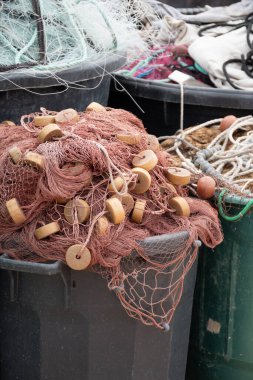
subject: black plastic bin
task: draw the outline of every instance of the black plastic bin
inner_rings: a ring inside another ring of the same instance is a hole
[[[140,106],[144,112],[141,111],[126,92],[122,90],[119,84],[112,81],[109,102],[109,106],[117,108],[123,108],[134,113],[143,120],[145,128],[151,133],[159,136],[173,134],[180,126],[180,89],[179,85],[159,83],[148,80],[132,78],[128,78],[117,74],[116,78]],[[184,86],[184,128],[213,119],[223,117],[229,114],[233,114],[238,117],[252,114],[253,106],[253,92],[234,90],[226,90],[222,89]]]
[[[196,272],[196,263],[191,269],[185,279],[184,293],[174,316],[169,332],[163,332],[154,328],[145,326],[128,316],[121,306],[114,292],[109,291],[105,280],[96,274],[85,271],[78,272],[70,270],[60,262],[42,264],[14,261],[2,256],[0,260],[0,380],[184,380],[191,318],[192,303]],[[153,245],[159,244],[163,250],[183,239],[188,239],[188,232],[148,238],[141,244],[150,252]]]
[[[92,62],[77,65],[57,73],[58,79],[48,73],[42,73],[35,76],[25,74],[17,70],[16,72],[5,73],[5,77],[0,79],[0,121],[7,120],[18,122],[22,115],[31,113],[36,111],[40,111],[40,107],[58,111],[65,108],[73,108],[79,111],[83,111],[88,104],[95,101],[103,105],[107,105],[109,93],[111,76],[109,73],[120,68],[124,64],[125,60],[124,54],[119,53],[101,57],[100,59]]]

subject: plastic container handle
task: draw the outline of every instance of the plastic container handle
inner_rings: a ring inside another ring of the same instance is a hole
[[[232,216],[225,214],[224,210],[223,209],[223,205],[222,203],[224,195],[230,190],[227,189],[223,189],[225,190],[222,190],[218,197],[218,206],[219,214],[226,220],[231,222],[235,222],[240,220],[243,216],[247,214],[247,213],[253,206],[253,199],[250,199],[241,211],[236,215]]]
[[[57,261],[52,263],[37,263],[33,262],[21,261],[11,259],[5,254],[3,254],[0,258],[0,268],[3,269],[13,271],[31,273],[35,274],[48,275],[55,275],[61,273],[63,269],[64,265],[61,261]]]
[[[63,262],[59,261],[54,262],[50,263],[42,263],[23,261],[10,259],[5,253],[0,258],[0,269],[19,272],[32,273],[32,274],[51,275],[61,274],[65,273],[67,267]],[[142,247],[146,250],[146,254],[152,256],[154,255],[153,250],[153,244],[158,242],[165,247],[169,246],[171,241],[176,238],[182,238],[186,239],[189,237],[189,233],[185,231],[174,234],[166,235],[162,235],[158,238],[159,237],[151,237],[147,238],[141,242]],[[195,240],[194,244],[197,248],[201,246],[201,241]],[[133,250],[132,257],[136,257],[137,253]],[[171,240],[167,240],[169,235]]]

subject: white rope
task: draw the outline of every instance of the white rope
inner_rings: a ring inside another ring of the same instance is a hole
[[[128,191],[128,186],[125,175],[124,174],[112,161],[108,153],[106,148],[101,144],[97,142],[90,140],[90,142],[96,145],[104,155],[107,161],[108,169],[111,182],[114,192],[119,195],[126,195]],[[113,176],[112,169],[114,169],[122,179],[123,181],[123,186],[120,192],[118,190],[115,185],[114,181],[115,177]]]
[[[228,183],[235,184],[239,184],[243,193],[245,191],[249,192],[249,188],[253,183],[253,119],[252,114],[248,116],[236,119],[234,123],[226,130],[218,134],[207,147],[207,149],[218,146],[222,147],[213,153],[211,157],[207,158],[209,162],[217,172],[221,174]],[[204,127],[214,126],[220,123],[222,119],[215,119],[183,131],[181,128],[182,124],[180,124],[180,131],[174,136],[163,136],[159,138],[159,141],[170,139],[175,140],[173,146],[167,149],[167,152],[176,154],[182,162],[182,166],[194,173],[201,173],[194,165],[192,161],[192,157],[187,157],[185,150],[185,146],[188,146],[197,152],[199,148],[196,148],[186,140],[186,137],[190,135],[194,132]]]
[[[180,131],[182,132],[184,128],[184,89],[183,84],[182,82],[178,83],[180,84]]]
[[[195,147],[186,140],[186,137],[192,133],[204,127],[206,127],[220,123],[222,119],[217,119],[210,121],[206,122],[194,127],[190,128],[186,130],[180,129],[176,135],[177,136],[162,136],[158,138],[159,141],[163,141],[167,139],[172,139],[176,140],[172,147],[165,150],[169,153],[174,153],[179,157],[182,162],[182,167],[183,167],[189,170],[193,173],[197,174],[201,172],[194,166],[194,165],[190,158],[187,158],[184,153],[185,149],[184,150],[184,145],[188,145],[189,146],[197,151],[199,150],[199,149]],[[181,119],[182,117],[182,112],[181,114]],[[183,125],[181,122],[181,126]]]
[[[86,240],[84,241],[86,242],[80,242],[82,243],[84,247],[83,250],[86,247],[90,240],[92,233],[97,222],[99,218],[106,214],[106,212],[105,211],[101,211],[100,213],[93,217],[92,223],[90,224]],[[80,252],[82,253],[81,250]]]

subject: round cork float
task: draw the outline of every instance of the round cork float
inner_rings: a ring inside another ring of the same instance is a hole
[[[137,133],[128,133],[130,134],[124,133],[119,133],[121,134],[117,134],[116,136],[118,140],[127,144],[128,145],[136,145],[140,143],[141,139],[141,134]]]
[[[115,224],[120,224],[125,218],[125,211],[121,202],[119,199],[113,197],[108,199],[105,202],[106,210],[108,211],[109,219]]]
[[[39,240],[45,239],[46,238],[60,231],[60,227],[58,223],[56,222],[52,222],[36,229],[34,233],[35,237]]]
[[[156,155],[153,151],[154,150],[147,150],[140,152],[138,155],[133,158],[132,163],[134,167],[137,167],[142,168],[148,171],[150,171],[157,165],[158,161],[158,159]]]
[[[74,270],[83,270],[85,269],[90,265],[91,261],[91,254],[89,249],[85,246],[81,244],[76,244],[71,246],[70,246],[67,251],[65,256],[66,262],[69,267]]]
[[[38,135],[38,139],[40,143],[45,143],[43,142],[49,141],[55,138],[59,138],[63,136],[64,134],[63,132],[57,124],[49,124],[43,128]]]
[[[118,177],[115,177],[113,181],[115,188],[119,191],[121,190],[124,184],[124,181],[122,177],[120,176],[116,176]],[[109,192],[113,192],[115,191],[113,187],[113,185],[111,182],[108,186],[108,190]]]
[[[62,204],[65,204],[71,200],[63,197],[58,197],[55,199],[56,203],[64,205]]]
[[[213,197],[215,193],[216,183],[214,179],[212,177],[208,176],[204,176],[198,180],[197,187],[197,192],[200,198],[205,199],[209,199]]]
[[[133,222],[140,224],[142,223],[143,218],[146,205],[146,201],[144,200],[136,200],[132,214],[132,218]]]
[[[174,185],[180,186],[178,185],[184,186],[190,183],[191,177],[191,173],[186,169],[178,167],[170,167],[167,171],[166,175],[169,181]]]
[[[229,115],[225,117],[224,117],[221,122],[220,125],[220,131],[222,132],[229,128],[230,128],[230,126],[238,119],[233,115]]]
[[[132,173],[137,174],[137,180],[134,188],[131,189],[132,192],[136,194],[143,194],[150,188],[151,184],[151,177],[148,171],[142,168],[134,168],[133,170],[132,168]]]
[[[133,197],[130,194],[126,193],[128,194],[120,195],[117,194],[112,197],[113,198],[118,198],[121,202],[127,213],[130,213],[132,210],[134,206],[134,201]]]
[[[17,225],[19,225],[25,222],[26,221],[26,217],[17,199],[16,198],[12,198],[6,202],[6,207],[11,218],[13,222]]]
[[[190,215],[190,208],[188,203],[183,197],[177,196],[178,197],[171,198],[169,202],[169,206],[176,211],[176,215],[178,216],[182,216],[189,217]]]
[[[71,224],[75,223],[74,207],[74,203],[76,208],[78,223],[82,223],[86,222],[89,218],[90,214],[90,207],[88,203],[84,200],[80,199],[76,200],[71,200],[65,205],[64,210],[64,215],[66,220]]]
[[[31,152],[27,152],[29,153],[26,153],[23,159],[24,162],[42,171],[44,167],[44,157],[41,155],[37,153]]]
[[[65,123],[66,123],[70,122],[75,123],[79,121],[79,116],[76,110],[75,110],[71,108],[60,111],[56,114],[55,118],[55,122],[60,124]]]
[[[106,108],[100,104],[96,102],[93,102],[89,104],[86,108],[86,112],[106,112]]]
[[[106,216],[101,216],[97,221],[95,225],[95,228],[97,235],[102,236],[104,236],[106,234],[109,227],[109,222]]]
[[[55,117],[51,115],[45,115],[43,116],[35,116],[34,119],[34,125],[37,127],[44,127],[48,125],[48,124],[55,123]]]
[[[22,157],[22,153],[20,149],[17,147],[15,146],[9,149],[9,154],[12,160],[15,164],[17,164],[21,161]]]
[[[148,147],[148,149],[154,151],[155,153],[159,151],[160,149],[160,144],[156,136],[152,135],[148,135],[147,139],[148,139],[147,143]]]
[[[9,120],[5,120],[0,123],[1,124],[6,125],[10,127],[16,126],[17,125],[13,122]]]

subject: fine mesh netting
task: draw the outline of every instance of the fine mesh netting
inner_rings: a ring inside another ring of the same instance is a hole
[[[85,62],[89,62],[110,52],[118,54],[123,50],[129,49],[133,51],[145,50],[148,35],[143,27],[143,35],[139,33],[142,28],[142,18],[155,20],[160,18],[144,1],[138,0],[131,1],[125,0],[42,0],[6,0],[0,2],[0,46],[1,50],[0,67],[1,76],[4,77],[4,73],[11,70],[22,70],[27,74],[27,68],[31,71],[30,75],[41,72],[55,72]]]
[[[109,289],[114,290],[126,311],[130,316],[141,320],[144,324],[153,325],[161,329],[170,322],[182,294],[185,276],[191,267],[197,255],[196,239],[201,239],[203,243],[212,248],[221,242],[223,238],[217,212],[205,201],[189,197],[187,188],[180,186],[172,187],[165,174],[167,168],[173,165],[173,160],[167,152],[155,148],[155,153],[158,159],[156,166],[150,171],[151,185],[145,193],[137,194],[134,190],[138,183],[138,177],[132,170],[132,160],[142,151],[150,148],[150,139],[140,120],[127,111],[107,108],[103,112],[89,111],[79,113],[75,120],[59,123],[64,136],[41,143],[38,138],[42,128],[35,126],[34,116],[57,116],[56,112],[43,109],[41,113],[22,116],[20,126],[0,124],[0,235],[1,253],[6,253],[13,259],[43,262],[50,260],[60,260],[65,262],[67,249],[75,244],[80,244],[89,249],[91,256],[89,268],[106,278]],[[135,200],[145,200],[146,204],[142,221],[138,224],[133,219],[132,210],[124,205],[125,216],[119,224],[115,224],[109,217],[106,202],[114,194],[121,199],[127,192]],[[184,197],[190,208],[190,217],[177,216],[169,204],[169,200],[177,195]],[[14,198],[17,200],[25,216],[23,223],[15,225],[5,203]],[[55,221],[60,226],[58,231],[43,239],[37,239],[35,231],[39,228]],[[84,222],[79,222],[78,203],[80,199],[86,201],[90,207],[89,218]],[[27,163],[25,159],[27,152],[38,153],[43,159],[43,169]],[[103,216],[109,218],[106,232],[102,236],[96,228],[98,220]],[[118,138],[122,134],[141,137],[131,146]],[[121,190],[110,190],[109,185],[119,175],[124,183]],[[66,219],[64,211],[67,200],[73,200],[71,210],[72,223]],[[15,147],[21,151],[21,159],[15,163],[10,155],[10,149]]]
[[[92,1],[58,1],[48,0],[44,1],[32,0],[10,0],[2,2],[1,16],[1,32],[0,39],[2,55],[1,58],[1,65],[2,71],[14,68],[24,68],[34,66],[38,69],[42,70],[59,69],[66,67],[72,64],[77,64],[86,60],[96,53],[116,48],[116,36],[112,28],[108,23],[106,17],[99,7],[100,2]],[[92,40],[89,36],[91,26],[87,16],[88,7],[90,20],[96,21],[96,32],[101,39],[99,42],[94,32],[92,35]],[[101,37],[103,32],[103,40]]]

